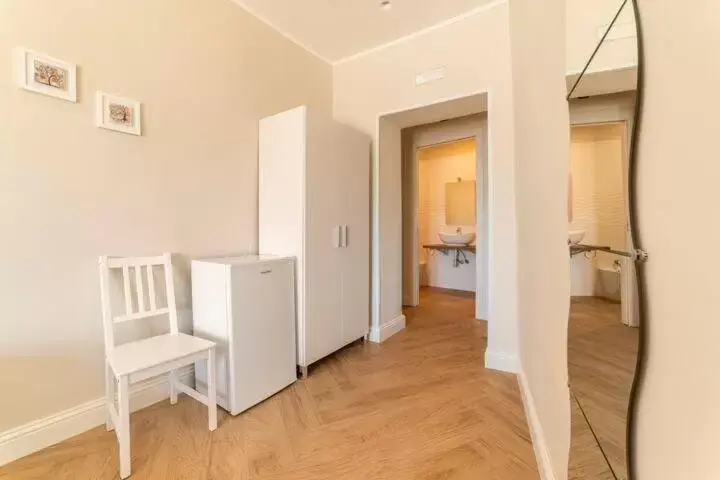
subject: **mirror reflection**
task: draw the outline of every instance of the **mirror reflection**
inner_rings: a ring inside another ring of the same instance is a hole
[[[587,51],[587,59],[581,71],[568,77],[571,150],[570,176],[568,182],[568,239],[571,268],[571,302],[568,337],[568,367],[572,414],[572,432],[569,473],[572,479],[628,479],[626,437],[628,405],[637,357],[639,334],[639,317],[632,241],[629,222],[629,160],[637,86],[637,46],[631,2],[606,2],[607,23],[600,26],[587,25],[587,29],[594,29],[596,42]],[[568,19],[578,18],[569,11]]]
[[[457,182],[447,183],[445,188],[446,204],[446,211],[445,216],[447,225],[475,225],[475,207],[476,203],[475,190],[475,181],[468,181],[458,177]]]

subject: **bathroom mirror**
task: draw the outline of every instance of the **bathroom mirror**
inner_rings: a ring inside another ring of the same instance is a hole
[[[637,124],[639,55],[634,3],[630,0],[604,1],[593,3],[594,14],[605,8],[602,17],[590,15],[585,2],[568,2],[568,19],[577,23],[568,27],[573,34],[567,41],[578,40],[582,45],[568,45],[569,51],[586,50],[588,55],[576,74],[568,76],[568,95],[571,137],[571,160],[568,187],[568,239],[571,268],[571,295],[568,337],[568,367],[572,426],[569,479],[619,480],[632,478],[632,454],[627,441],[631,429],[630,408],[639,348],[641,323],[640,307],[641,301],[636,272],[635,244],[631,214],[633,210],[633,138]],[[606,18],[602,25],[597,26],[597,18]]]
[[[476,194],[475,181],[465,181],[459,178],[457,182],[446,183],[445,188],[445,198],[446,202],[445,221],[446,225],[475,225],[476,221],[476,215],[475,211],[476,201]]]

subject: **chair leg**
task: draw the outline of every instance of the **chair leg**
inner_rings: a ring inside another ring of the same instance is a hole
[[[118,406],[119,406],[117,431],[119,443],[119,451],[120,479],[129,478],[131,471],[130,428],[129,393],[129,380],[127,375],[119,378]]]
[[[177,373],[176,369],[170,370],[168,382],[169,380],[170,403],[173,405],[177,403],[178,396],[177,389],[175,385],[178,379]]]
[[[106,385],[106,430],[111,432],[114,428],[113,421],[110,411],[115,408],[115,375],[107,361],[105,365]]]
[[[207,363],[207,389],[209,421],[209,430],[214,431],[217,427],[217,412],[216,389],[216,365],[215,348],[210,348]]]

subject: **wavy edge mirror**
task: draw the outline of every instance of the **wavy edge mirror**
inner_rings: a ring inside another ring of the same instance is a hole
[[[610,252],[630,258],[633,262],[635,267],[639,327],[637,345],[637,352],[627,406],[625,437],[625,457],[626,479],[631,480],[637,478],[635,455],[638,440],[636,436],[636,420],[640,393],[645,373],[648,335],[648,328],[645,265],[648,257],[642,246],[642,240],[639,225],[639,217],[637,191],[639,159],[639,136],[641,131],[645,80],[645,64],[642,19],[638,0],[623,0],[583,68],[572,84],[566,98],[568,102],[575,98],[583,98],[574,96],[582,80],[588,75],[590,67],[624,9],[630,5],[635,18],[637,55],[635,101],[634,109],[632,114],[633,124],[628,136],[629,140],[627,172],[627,202],[628,206],[627,219],[629,225],[630,247],[627,251],[609,250]],[[580,410],[608,467],[614,478],[618,480],[618,476],[613,469],[600,441],[596,435],[582,407],[578,404]],[[568,219],[572,218],[571,193],[572,185],[570,183]],[[570,393],[572,402],[575,396],[571,389]]]
[[[637,441],[635,420],[639,402],[639,395],[645,373],[649,325],[648,321],[645,264],[648,258],[648,254],[643,248],[641,233],[639,227],[639,213],[637,188],[638,182],[639,152],[639,137],[642,127],[642,116],[644,101],[645,71],[644,44],[642,21],[638,0],[630,0],[635,16],[638,60],[637,65],[637,84],[636,103],[634,117],[634,126],[631,136],[629,163],[629,199],[630,205],[629,214],[631,234],[636,255],[635,265],[639,308],[639,335],[638,350],[633,383],[632,383],[628,408],[626,435],[626,463],[629,480],[636,479],[636,464],[634,460],[634,453]]]

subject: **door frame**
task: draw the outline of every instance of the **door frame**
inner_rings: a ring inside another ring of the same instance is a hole
[[[403,191],[403,217],[404,231],[410,233],[412,249],[410,254],[411,270],[411,293],[408,297],[403,284],[403,304],[416,307],[419,303],[420,278],[419,263],[419,231],[417,213],[419,201],[419,168],[418,151],[423,148],[471,139],[475,139],[476,171],[475,175],[476,189],[476,213],[475,224],[480,247],[475,254],[476,268],[475,311],[477,319],[487,319],[488,305],[488,245],[489,239],[487,205],[487,160],[488,156],[487,141],[487,111],[404,129],[402,134],[403,162],[403,189],[409,188],[408,197]],[[454,123],[451,134],[442,132],[442,125]],[[479,115],[477,126],[473,123],[462,125],[463,120],[472,122],[471,116]],[[403,241],[403,248],[408,248],[408,244]],[[405,181],[409,179],[410,185]]]
[[[634,90],[611,94],[594,96],[583,99],[572,99],[569,104],[570,127],[578,125],[625,122],[627,134],[634,128],[634,117],[637,94]],[[621,288],[622,300],[622,313],[623,323],[630,326],[639,326],[639,303],[634,261],[623,257],[622,264],[625,274]],[[626,145],[624,159],[624,177],[625,181],[629,180],[629,138],[626,133]],[[629,230],[628,232],[627,246],[630,251],[634,248]],[[628,200],[626,195],[626,206]]]
[[[629,135],[631,122],[626,119],[617,119],[619,120],[586,121],[571,122],[570,127],[588,127],[613,124],[622,126],[622,151],[623,179],[624,191],[623,200],[626,220],[625,225],[626,251],[633,251],[633,246],[630,225],[628,189],[629,181],[629,166],[630,150]],[[634,262],[631,258],[621,256],[621,323],[628,326],[637,327],[639,323],[639,315],[637,295],[637,283]]]

